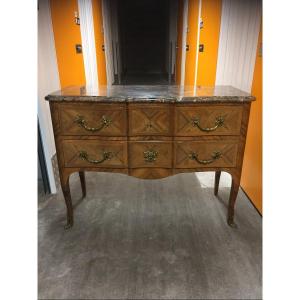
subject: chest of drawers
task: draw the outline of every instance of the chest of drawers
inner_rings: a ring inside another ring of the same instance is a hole
[[[94,91],[84,87],[72,87],[51,94],[46,97],[50,104],[62,190],[64,195],[67,209],[67,229],[73,225],[73,211],[69,185],[69,176],[74,172],[79,172],[84,197],[86,192],[84,171],[113,172],[122,173],[145,179],[157,179],[181,173],[207,171],[215,171],[215,195],[217,195],[220,176],[222,170],[232,175],[232,184],[228,208],[227,220],[229,225],[234,226],[234,206],[239,187],[251,100],[255,97],[231,87],[206,87],[150,86],[117,86],[109,87],[103,86]]]

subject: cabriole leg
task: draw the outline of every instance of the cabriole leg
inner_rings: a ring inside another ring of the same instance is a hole
[[[214,195],[217,196],[219,187],[219,183],[221,174],[221,171],[217,171],[215,172],[215,176],[214,191]]]
[[[237,226],[234,222],[234,208],[237,196],[239,190],[239,186],[240,184],[239,180],[232,178],[232,181],[230,195],[228,209],[228,217],[227,221],[229,226],[236,228]]]
[[[73,225],[73,208],[70,190],[69,181],[69,175],[65,174],[64,173],[61,177],[61,184],[64,197],[67,210],[67,224],[65,225],[65,229],[68,229],[72,227]]]
[[[85,197],[86,195],[86,186],[85,173],[83,171],[79,171],[79,175],[81,184],[82,192],[82,196]]]

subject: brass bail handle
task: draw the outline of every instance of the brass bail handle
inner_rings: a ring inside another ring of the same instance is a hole
[[[200,164],[204,164],[204,165],[212,163],[218,159],[222,156],[221,152],[217,151],[214,151],[211,155],[211,159],[200,160],[198,157],[198,154],[194,152],[192,152],[189,154],[189,158],[192,160],[194,160]]]
[[[197,117],[193,118],[192,120],[192,124],[195,128],[196,127],[202,131],[207,132],[213,131],[220,127],[224,126],[224,121],[225,121],[223,116],[217,116],[215,120],[215,126],[211,127],[209,127],[205,128],[201,127],[200,123],[200,119]]]
[[[91,159],[86,151],[80,151],[79,154],[79,158],[82,158],[80,159],[90,162],[88,163],[96,164],[100,164],[107,160],[109,160],[113,157],[113,153],[108,151],[104,151],[103,153],[103,157],[100,159],[99,160],[95,159]]]
[[[112,120],[104,115],[103,115],[101,119],[100,124],[98,127],[91,127],[87,125],[87,121],[84,118],[84,116],[77,116],[74,121],[76,123],[83,128],[88,131],[93,131],[91,132],[99,131],[106,127],[110,126],[110,125],[112,122]]]

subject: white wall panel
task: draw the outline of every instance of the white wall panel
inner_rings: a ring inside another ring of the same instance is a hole
[[[111,25],[112,24],[110,10],[110,6],[111,4],[109,0],[102,0],[102,7],[103,23],[104,33],[105,53],[106,61],[107,81],[107,85],[112,85],[114,82],[113,58],[112,40],[112,36]]]
[[[56,152],[49,106],[48,102],[44,98],[47,94],[60,89],[60,85],[58,71],[54,40],[49,2],[48,0],[39,1],[38,20],[38,114],[45,157],[47,168],[51,193],[55,193],[56,191],[55,181],[51,159]]]
[[[95,42],[94,27],[92,5],[92,0],[78,0],[78,4],[80,21],[80,27],[82,43],[82,47],[84,62],[86,85],[93,89],[97,90],[98,86],[98,81],[97,64]]]
[[[202,4],[202,0],[199,0],[198,5],[198,16],[197,33],[196,51],[195,72],[194,79],[194,87],[196,87],[197,80],[198,64],[198,53],[200,37],[200,30],[201,14]]]
[[[183,86],[184,86],[185,78],[185,71],[186,53],[186,42],[187,38],[188,20],[188,0],[184,0],[183,9],[183,19],[182,38],[182,42],[181,49],[182,53],[181,62],[181,70],[180,85]]]
[[[118,48],[119,38],[118,11],[118,4],[116,0],[110,0],[110,9],[111,29],[112,47],[113,61],[113,65],[114,75],[118,75],[119,66],[118,65]]]
[[[175,74],[176,58],[176,53],[177,33],[177,29],[178,9],[178,2],[176,1],[170,1],[169,14],[169,33],[168,48],[167,46],[168,52],[167,69],[169,70],[169,76],[171,76],[171,74]]]
[[[219,45],[216,80],[216,85],[230,85],[248,92],[252,91],[251,90],[255,61],[257,44],[261,19],[261,0],[223,0],[222,5],[222,12]]]

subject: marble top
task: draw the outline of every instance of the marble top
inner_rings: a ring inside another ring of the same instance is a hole
[[[104,102],[141,102],[145,101],[156,102],[215,102],[247,102],[255,100],[255,97],[251,96],[250,94],[230,86],[213,86],[209,87],[199,86],[188,86],[166,85],[115,85],[111,86],[100,86],[96,88],[85,86],[71,86],[55,92],[45,97],[46,100],[53,101],[57,101]]]

